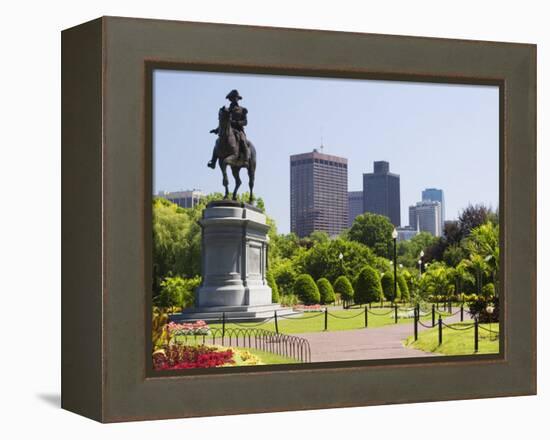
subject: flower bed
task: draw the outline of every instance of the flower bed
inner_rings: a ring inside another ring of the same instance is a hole
[[[315,304],[313,305],[298,305],[293,308],[293,310],[301,312],[320,312],[324,310],[321,306],[320,304]]]
[[[156,371],[198,368],[212,368],[221,366],[225,364],[234,364],[233,354],[235,353],[231,349],[221,350],[217,347],[209,347],[204,345],[196,346],[189,346],[173,344],[157,350],[153,354],[153,366]]]
[[[170,336],[191,335],[205,335],[210,333],[210,329],[204,320],[199,320],[193,323],[178,323],[170,322],[166,327],[170,335]]]

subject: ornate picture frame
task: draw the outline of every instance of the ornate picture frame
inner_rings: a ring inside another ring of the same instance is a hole
[[[102,422],[108,422],[339,407],[536,394],[536,49],[535,45],[289,29],[106,17],[63,31],[62,41],[62,407]],[[266,366],[196,371],[182,375],[153,374],[151,367],[150,288],[151,284],[152,72],[156,67],[171,69],[464,84],[488,84],[500,87],[500,178],[501,308],[500,354],[469,357],[446,357]]]

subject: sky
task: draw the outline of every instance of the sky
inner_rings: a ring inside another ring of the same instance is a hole
[[[264,199],[267,213],[275,219],[279,232],[286,233],[290,231],[290,155],[312,151],[322,145],[324,153],[348,158],[348,191],[362,190],[362,173],[372,172],[374,160],[390,161],[390,171],[400,175],[401,195],[401,226],[408,225],[408,207],[420,200],[422,189],[432,187],[444,189],[446,220],[456,219],[460,211],[469,204],[483,203],[497,209],[499,197],[499,100],[497,87],[388,81],[198,72],[159,69],[154,72],[153,93],[153,133],[154,147],[153,192],[198,189],[206,193],[223,190],[221,172],[207,167],[216,137],[208,131],[216,127],[219,107],[230,103],[224,98],[230,90],[236,88],[244,99],[239,103],[248,109],[247,137],[255,145],[257,152],[255,193]],[[242,191],[248,191],[247,170],[242,170]],[[231,191],[235,182],[229,172]]]

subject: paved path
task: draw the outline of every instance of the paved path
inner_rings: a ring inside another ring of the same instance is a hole
[[[363,360],[439,356],[437,354],[404,347],[401,342],[414,333],[413,323],[395,324],[381,327],[342,331],[306,333],[296,335],[305,338],[309,341],[311,349],[311,362],[317,362],[355,360]],[[446,324],[460,321],[460,314],[443,319]],[[431,313],[422,318],[422,322],[431,323]],[[419,325],[419,332],[427,329]],[[469,316],[464,311],[465,319]],[[453,313],[460,309],[454,308]]]

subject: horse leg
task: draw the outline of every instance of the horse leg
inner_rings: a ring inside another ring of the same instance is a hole
[[[255,169],[252,165],[248,167],[249,187],[249,203],[253,204],[254,198],[253,192],[255,177]]]
[[[240,186],[242,182],[240,178],[240,168],[238,167],[233,166],[232,168],[231,166],[233,176],[235,180],[235,188],[233,192],[233,200],[237,200],[237,193]]]
[[[228,184],[229,184],[228,180],[227,171],[226,169],[227,165],[224,160],[219,162],[219,163],[223,178],[222,182],[225,189],[224,199],[228,199],[229,197],[229,191]]]

